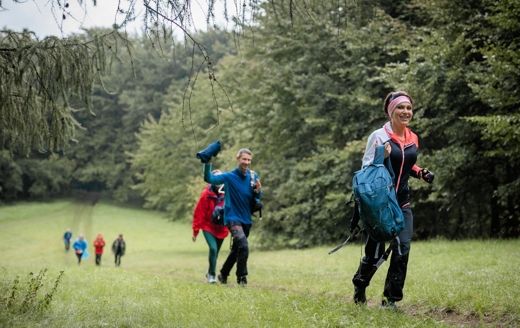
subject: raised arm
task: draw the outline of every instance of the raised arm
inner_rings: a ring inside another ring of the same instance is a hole
[[[208,163],[204,164],[204,181],[215,185],[224,184],[225,180],[225,176],[224,174],[216,175],[212,174],[212,165],[211,163]]]

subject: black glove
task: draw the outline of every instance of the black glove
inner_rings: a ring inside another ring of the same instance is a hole
[[[433,182],[435,176],[433,172],[432,172],[427,169],[422,169],[422,176],[423,180],[430,184]]]

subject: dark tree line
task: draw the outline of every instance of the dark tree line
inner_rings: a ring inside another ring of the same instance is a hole
[[[163,210],[173,219],[188,219],[203,184],[200,165],[193,155],[200,147],[217,138],[224,142],[224,150],[215,163],[225,170],[233,167],[233,154],[239,147],[250,146],[255,154],[253,166],[262,176],[266,206],[263,220],[257,223],[259,241],[265,246],[285,246],[298,247],[334,242],[344,237],[351,209],[344,204],[350,199],[352,173],[359,169],[367,135],[385,122],[381,101],[389,90],[404,89],[414,96],[417,105],[412,128],[421,138],[420,164],[437,173],[432,186],[412,181],[417,238],[518,237],[520,208],[519,147],[519,101],[518,34],[520,27],[514,14],[520,7],[517,1],[380,1],[371,2],[306,1],[293,5],[283,1],[270,1],[263,4],[254,24],[239,36],[217,30],[195,35],[207,53],[197,52],[192,58],[192,47],[163,38],[162,47],[153,46],[149,38],[132,39],[132,56],[121,55],[102,85],[94,87],[92,99],[94,118],[81,111],[76,117],[87,129],[80,131],[77,144],[71,145],[61,154],[38,154],[25,159],[3,150],[0,159],[0,197],[5,200],[62,195],[72,189],[96,189],[121,202],[138,202],[147,207]],[[211,70],[205,65],[211,57]]]

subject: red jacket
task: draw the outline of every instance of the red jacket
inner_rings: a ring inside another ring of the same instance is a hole
[[[200,230],[202,230],[210,233],[218,239],[222,239],[226,238],[229,232],[227,227],[223,225],[218,225],[211,222],[211,217],[215,207],[219,199],[216,193],[211,189],[211,185],[208,185],[202,192],[194,210],[192,227],[193,231],[193,236],[196,237],[199,233]],[[223,201],[223,194],[220,194],[220,197]]]
[[[105,243],[104,239],[96,239],[93,244],[93,245],[95,248],[95,254],[103,254],[103,249],[105,245]]]

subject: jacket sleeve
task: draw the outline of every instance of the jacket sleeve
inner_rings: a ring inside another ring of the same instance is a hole
[[[207,209],[207,199],[205,189],[201,194],[194,210],[192,226],[193,234],[194,238],[198,235],[201,228],[204,217],[206,215]]]
[[[362,168],[372,164],[375,157],[375,150],[376,146],[383,145],[391,139],[389,137],[383,129],[379,129],[371,133],[368,139],[364,154],[362,161]]]
[[[362,168],[372,164],[375,157],[375,148],[382,143],[377,136],[377,135],[374,131],[369,137],[367,143],[363,157],[362,162]]]
[[[226,173],[215,175],[212,174],[212,167],[211,163],[208,163],[204,164],[204,181],[215,185],[223,184],[225,183],[225,179]]]
[[[415,164],[412,168],[410,174],[413,177],[419,179],[419,174],[422,169],[422,168]]]

